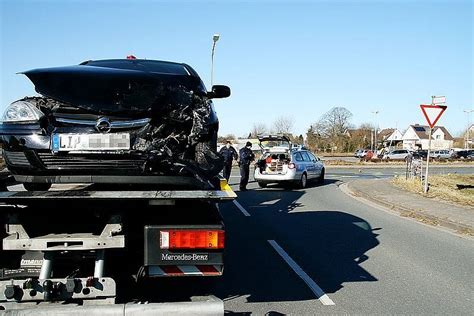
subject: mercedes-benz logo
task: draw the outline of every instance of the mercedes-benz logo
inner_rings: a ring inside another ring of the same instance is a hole
[[[104,133],[108,133],[111,129],[111,123],[107,117],[102,117],[98,119],[95,126],[98,131]]]

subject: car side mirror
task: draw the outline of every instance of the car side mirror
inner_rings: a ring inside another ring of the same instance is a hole
[[[212,91],[211,91],[207,93],[207,97],[211,99],[218,98],[226,98],[230,96],[231,94],[231,90],[228,86],[222,85],[213,85],[212,87]]]

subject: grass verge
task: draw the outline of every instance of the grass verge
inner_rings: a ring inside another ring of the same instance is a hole
[[[474,203],[474,189],[468,188],[460,190],[457,188],[457,184],[474,185],[474,175],[444,174],[446,175],[433,175],[429,176],[429,190],[427,194],[423,194],[423,185],[419,179],[406,179],[400,176],[392,178],[392,183],[396,186],[409,191],[414,192],[429,198],[436,198],[447,201],[456,203],[465,206],[473,207]]]

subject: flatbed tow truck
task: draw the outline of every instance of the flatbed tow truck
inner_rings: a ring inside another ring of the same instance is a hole
[[[233,200],[237,196],[223,178],[218,184],[195,188],[191,180],[176,177],[167,179],[168,184],[153,189],[142,187],[131,189],[127,186],[85,185],[74,187],[66,184],[66,189],[53,186],[49,191],[12,191],[8,186],[9,177],[3,177],[0,194],[0,212],[5,229],[2,233],[2,250],[0,256],[0,314],[13,315],[173,315],[218,315],[224,313],[223,301],[213,296],[195,297],[185,302],[154,302],[134,300],[135,291],[147,292],[147,298],[161,295],[154,288],[140,289],[140,281],[163,277],[212,277],[223,275],[224,242],[225,228],[219,210],[219,203]]]

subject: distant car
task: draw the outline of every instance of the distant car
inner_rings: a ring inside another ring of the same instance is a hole
[[[406,160],[406,159],[410,152],[407,150],[404,149],[400,150],[394,150],[385,154],[384,153],[383,159],[386,160]]]
[[[413,152],[412,153],[412,158],[415,159],[426,159],[427,155],[427,151],[425,150],[421,150]]]
[[[468,157],[469,156],[474,154],[474,150],[462,150],[458,151],[453,154],[453,158],[460,159],[467,159]]]
[[[360,158],[360,154],[364,151],[361,149],[359,149],[354,152],[354,157]]]
[[[468,160],[474,160],[474,152],[470,154],[465,158]]]
[[[320,183],[324,183],[325,169],[321,160],[308,150],[299,148],[293,148],[289,139],[285,136],[271,136],[261,136],[259,139],[263,152],[262,156],[257,162],[255,168],[254,177],[260,187],[264,188],[271,183],[278,183],[295,184],[302,189],[307,186],[308,181],[316,180]]]
[[[359,153],[358,158],[364,158],[370,150],[366,150],[368,149],[364,150],[361,150]]]
[[[437,151],[432,151],[434,152],[430,155],[435,159],[451,159],[452,157],[452,155],[450,151],[448,150],[435,150]]]

